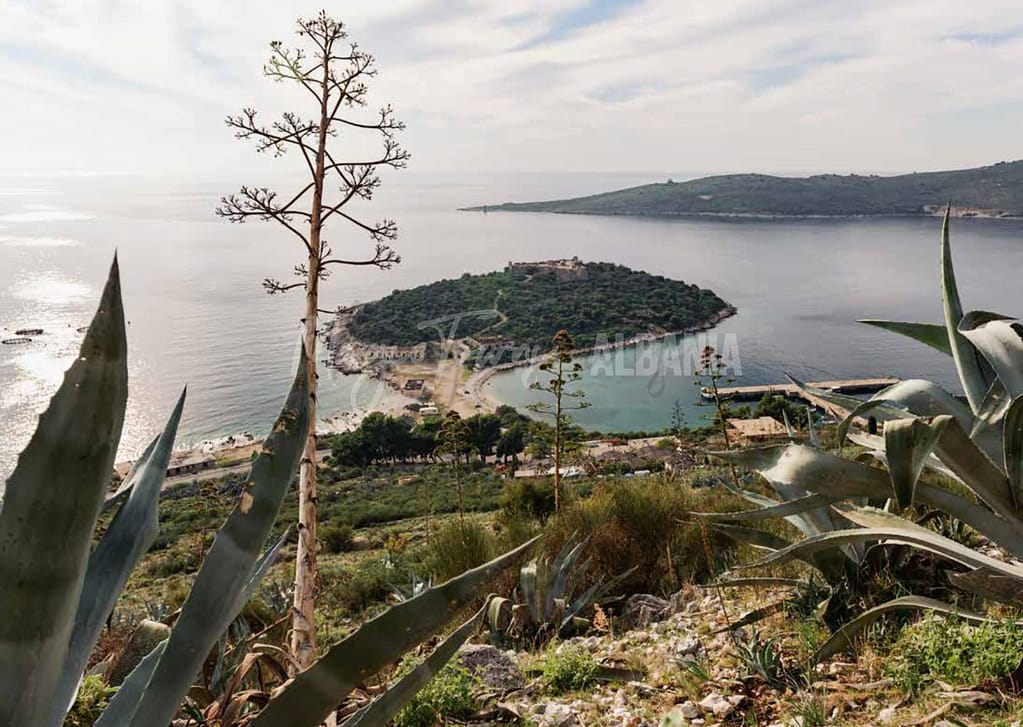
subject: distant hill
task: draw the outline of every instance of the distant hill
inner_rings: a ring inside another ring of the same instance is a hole
[[[612,215],[658,215],[818,216],[932,215],[941,213],[951,200],[955,215],[964,216],[1023,217],[1023,160],[970,169],[898,175],[891,177],[824,174],[801,178],[751,174],[713,176],[690,181],[657,183],[578,198],[542,202],[510,203],[465,209],[479,211],[520,211]]]
[[[712,291],[658,275],[653,275],[610,263],[585,263],[576,260],[513,264],[501,272],[464,276],[395,292],[379,300],[361,305],[348,322],[349,333],[360,342],[403,346],[438,341],[436,326],[420,324],[464,313],[454,333],[455,338],[478,337],[480,341],[497,339],[520,346],[549,346],[554,334],[566,328],[581,346],[591,346],[598,334],[613,342],[619,335],[626,339],[656,332],[676,332],[710,326],[734,310]],[[447,334],[451,323],[449,319],[437,325]]]

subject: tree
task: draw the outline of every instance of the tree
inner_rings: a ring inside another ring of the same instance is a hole
[[[499,417],[493,414],[476,414],[465,420],[469,433],[469,441],[480,457],[481,461],[485,462],[487,456],[491,455],[495,447],[501,439],[501,421]]]
[[[572,353],[575,348],[575,342],[567,330],[561,330],[553,338],[551,352],[539,367],[541,371],[551,375],[547,381],[534,381],[530,388],[550,395],[553,401],[549,402],[540,402],[530,405],[530,411],[553,416],[554,498],[555,512],[560,508],[560,494],[561,464],[564,447],[564,435],[571,420],[566,412],[586,408],[590,403],[583,401],[586,393],[580,389],[567,390],[566,386],[581,379],[582,367],[580,363],[572,361]]]
[[[715,418],[714,423],[719,426],[726,450],[731,448],[731,442],[729,437],[727,419],[736,413],[729,408],[729,397],[721,393],[718,382],[723,379],[728,383],[734,382],[734,377],[727,375],[723,355],[719,353],[711,346],[705,346],[701,352],[700,367],[695,373],[699,377],[693,381],[697,385],[703,385],[703,378],[709,381],[709,386],[704,387],[703,392],[709,394],[714,401],[715,411]],[[739,487],[738,475],[734,464],[728,463],[734,486]],[[749,412],[749,408],[745,407],[746,416]]]
[[[451,410],[445,416],[437,437],[439,444],[437,448],[438,454],[449,454],[451,458],[456,487],[458,509],[460,522],[464,525],[464,505],[461,478],[461,457],[465,456],[468,462],[468,455],[471,447],[469,428],[457,412]]]
[[[247,108],[226,120],[238,138],[254,140],[258,152],[270,151],[276,156],[298,150],[310,181],[282,197],[267,187],[242,187],[239,193],[223,198],[216,214],[236,223],[253,218],[276,221],[301,241],[305,261],[293,269],[300,281],[287,283],[268,277],[263,283],[270,295],[304,287],[303,343],[308,357],[310,388],[310,425],[300,470],[299,491],[299,534],[296,564],[291,648],[298,664],[304,669],[315,658],[316,518],[316,368],[317,320],[320,309],[319,286],[335,265],[367,266],[387,269],[401,260],[388,244],[398,236],[394,221],[364,222],[350,208],[358,201],[370,200],[380,183],[379,168],[404,168],[410,155],[395,141],[395,134],[405,126],[394,118],[391,106],[383,107],[375,118],[362,118],[358,110],[366,106],[367,80],[376,74],[373,56],[346,42],[347,33],[342,23],[321,12],[317,17],[298,20],[297,31],[302,43],[311,49],[311,58],[303,48],[287,49],[280,41],[271,42],[271,55],[263,73],[277,82],[291,82],[314,99],[315,116],[309,120],[289,111],[267,126],[258,121],[255,109]],[[323,234],[328,223],[337,221],[366,233],[375,245],[374,253],[367,257],[336,255]],[[368,133],[379,138],[382,150],[366,159],[342,159],[331,143],[341,130]]]
[[[509,456],[512,458],[513,469],[518,463],[517,456],[524,451],[525,447],[526,425],[520,421],[516,421],[504,430],[496,446],[496,454],[506,462]]]
[[[805,407],[798,406],[782,395],[769,393],[763,395],[753,412],[753,417],[769,416],[778,420],[782,420],[786,417],[793,426],[799,429],[805,429],[807,425],[807,411]]]

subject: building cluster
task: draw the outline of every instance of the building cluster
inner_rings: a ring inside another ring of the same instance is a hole
[[[582,280],[588,279],[588,272],[585,264],[577,256],[569,259],[556,259],[544,261],[526,262],[517,262],[509,261],[504,272],[528,275],[545,274],[554,274],[559,282]]]

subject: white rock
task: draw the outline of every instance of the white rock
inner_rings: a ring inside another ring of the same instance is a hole
[[[719,719],[723,719],[729,716],[735,709],[735,705],[721,695],[713,692],[698,703],[704,713],[710,713]]]
[[[575,712],[567,705],[553,702],[547,704],[541,719],[541,724],[551,727],[561,727],[571,724],[575,722]]]
[[[694,701],[688,700],[677,707],[682,717],[688,720],[692,720],[700,717],[702,713],[699,706]]]
[[[896,717],[896,708],[891,706],[883,709],[878,713],[878,721],[883,724],[894,724]]]

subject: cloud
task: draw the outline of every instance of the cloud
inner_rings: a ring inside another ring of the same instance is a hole
[[[350,4],[343,17],[354,39],[377,57],[381,73],[373,82],[372,104],[390,101],[410,126],[403,140],[414,154],[414,168],[422,170],[653,171],[892,171],[972,165],[1014,157],[1023,112],[1023,26],[1008,21],[1019,14],[1014,0],[980,0],[967,5],[955,0],[867,0],[857,3],[784,0],[768,4],[755,0],[525,0],[496,3],[485,0],[393,0]],[[204,176],[251,169],[261,162],[223,127],[223,116],[249,104],[269,115],[305,104],[300,94],[260,77],[270,39],[292,40],[293,19],[311,10],[296,2],[211,3],[195,0],[116,3],[111,0],[54,0],[0,4],[0,54],[7,70],[0,82],[0,150],[7,170],[162,171]]]

